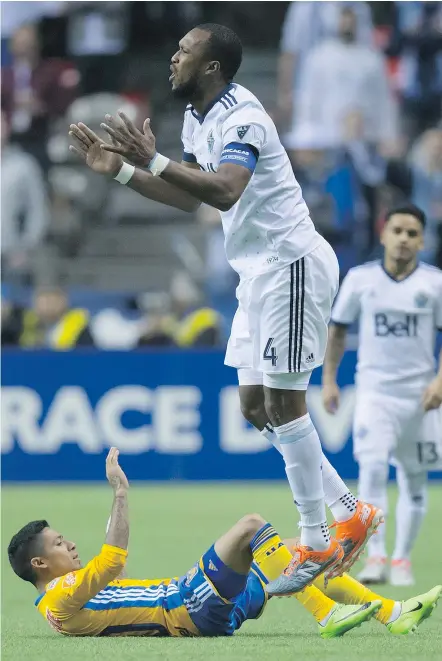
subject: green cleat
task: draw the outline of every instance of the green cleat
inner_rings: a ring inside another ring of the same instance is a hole
[[[438,585],[428,592],[417,596],[403,602],[400,616],[395,620],[386,625],[388,629],[392,634],[399,635],[404,635],[416,631],[421,622],[428,618],[432,613],[437,604],[437,602],[442,593],[442,585]]]
[[[368,621],[380,609],[382,604],[380,600],[376,600],[362,605],[346,605],[336,604],[332,611],[327,623],[323,626],[319,623],[319,630],[321,638],[331,638],[343,636],[348,631],[359,626],[364,622]]]

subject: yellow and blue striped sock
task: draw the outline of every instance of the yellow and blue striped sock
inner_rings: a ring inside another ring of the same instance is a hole
[[[267,523],[257,532],[250,545],[254,559],[252,569],[264,584],[277,579],[286,568],[292,559],[291,553],[271,524]],[[315,617],[316,621],[322,622],[328,615],[336,603],[315,587],[311,586],[293,596]]]

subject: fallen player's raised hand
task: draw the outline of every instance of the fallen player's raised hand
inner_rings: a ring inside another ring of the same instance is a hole
[[[119,450],[113,446],[110,450],[106,459],[106,476],[114,491],[114,492],[125,491],[129,488],[129,482],[124,472],[118,462]]]
[[[113,140],[115,144],[111,145],[103,143],[101,149],[106,152],[111,152],[119,155],[131,162],[134,166],[144,167],[148,166],[156,153],[155,138],[150,127],[150,119],[145,120],[143,126],[143,132],[139,131],[128,117],[122,112],[118,112],[119,120],[109,115],[105,116],[106,123],[102,123],[101,126],[110,136]]]
[[[70,151],[74,153],[85,161],[88,167],[100,174],[108,175],[113,177],[117,175],[120,170],[124,160],[118,155],[104,150],[100,147],[106,143],[87,126],[81,123],[70,125],[69,135],[73,144],[69,146]]]
[[[439,408],[442,404],[442,380],[437,376],[428,386],[424,393],[423,400],[423,406],[425,411],[427,411]]]

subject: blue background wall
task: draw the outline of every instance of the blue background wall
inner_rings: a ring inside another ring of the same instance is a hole
[[[109,446],[117,445],[124,456],[124,467],[132,480],[168,480],[285,479],[281,458],[256,431],[247,426],[239,411],[235,370],[224,366],[222,352],[160,352],[120,353],[80,350],[64,353],[11,351],[3,351],[2,373],[2,478],[7,481],[105,480],[103,458]],[[309,394],[309,407],[327,454],[344,479],[357,478],[357,467],[352,458],[351,429],[354,395],[355,352],[347,352],[339,375],[343,388],[341,408],[335,417],[324,413],[320,397],[320,370],[315,372]]]

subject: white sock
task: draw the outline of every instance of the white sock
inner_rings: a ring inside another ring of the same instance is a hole
[[[387,462],[361,462],[359,465],[359,498],[364,501],[382,509],[385,519],[387,515],[388,507],[387,484],[388,480],[389,466]],[[384,524],[379,527],[377,534],[372,536],[367,545],[368,551],[368,557],[387,557],[386,542],[386,525]]]
[[[402,610],[402,606],[401,602],[396,601],[394,605],[392,613],[387,623],[388,624],[395,621],[401,614]]]
[[[322,452],[319,438],[308,413],[300,418],[275,428],[274,431],[278,438],[286,468],[286,472],[296,506],[300,514],[301,538],[301,544],[308,546],[319,551],[327,549],[330,543],[330,538],[326,520],[324,495],[321,466],[322,458]]]
[[[399,492],[396,511],[396,539],[394,552],[392,558],[396,560],[410,559],[411,552],[425,516],[427,503],[427,474],[423,472],[409,476],[402,468],[398,468],[396,473]]]
[[[344,482],[335,469],[330,463],[324,454],[322,460],[322,469],[325,498],[326,504],[330,509],[336,521],[341,522],[346,521],[352,517],[356,510],[358,500],[349,490]]]
[[[323,485],[325,496],[325,502],[330,509],[336,521],[340,522],[348,520],[356,512],[357,499],[349,490],[337,472],[324,455],[322,455],[322,469]],[[270,423],[268,423],[261,432],[261,433],[275,448],[282,456],[281,445]]]
[[[275,433],[270,423],[268,423],[260,432],[262,436],[266,438],[281,455],[282,457],[282,452],[280,444],[278,438]]]

